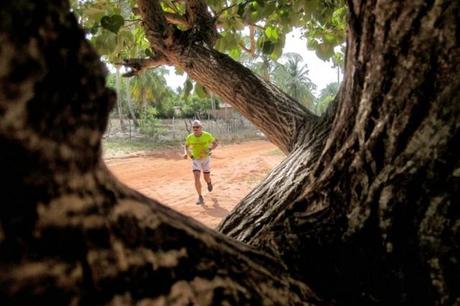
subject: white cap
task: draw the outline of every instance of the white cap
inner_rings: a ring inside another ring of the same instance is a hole
[[[201,127],[202,126],[201,121],[197,120],[193,120],[192,122],[192,126],[200,126]]]

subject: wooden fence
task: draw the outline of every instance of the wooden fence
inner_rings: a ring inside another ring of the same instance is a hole
[[[151,130],[155,131],[149,135],[141,133],[140,129],[135,127],[131,120],[124,119],[124,129],[120,129],[120,120],[112,118],[109,123],[104,138],[150,138],[150,140],[161,142],[182,142],[189,133],[192,119],[160,119]],[[233,116],[227,119],[214,119],[216,120],[200,119],[203,124],[203,129],[213,134],[218,140],[228,143],[241,141],[251,139],[261,139],[265,136],[253,124],[243,117],[239,116]]]

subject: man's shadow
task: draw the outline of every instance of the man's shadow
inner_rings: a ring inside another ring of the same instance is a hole
[[[206,214],[210,215],[210,216],[222,218],[229,214],[229,211],[219,206],[218,200],[216,198],[212,197],[211,200],[213,202],[212,206],[204,205],[203,206],[204,210],[205,209]]]

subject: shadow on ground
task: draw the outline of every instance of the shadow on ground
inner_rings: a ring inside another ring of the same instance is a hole
[[[222,218],[229,214],[229,211],[219,206],[218,200],[216,198],[212,197],[210,200],[212,201],[212,206],[209,206],[206,202],[203,206],[204,210],[205,208],[205,213],[211,216],[215,217]]]

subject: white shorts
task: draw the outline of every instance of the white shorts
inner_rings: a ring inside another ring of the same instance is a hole
[[[195,171],[203,171],[203,173],[210,173],[210,157],[206,157],[206,158],[197,159],[193,159],[192,162],[192,170]]]

